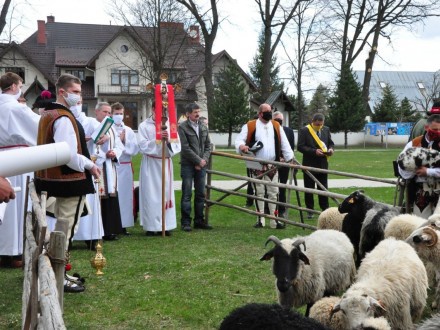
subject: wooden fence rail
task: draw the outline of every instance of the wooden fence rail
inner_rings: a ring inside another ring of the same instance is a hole
[[[40,198],[36,192],[34,184],[30,181],[25,195],[30,195],[32,203],[32,211],[26,214],[23,257],[24,263],[24,274],[22,304],[22,329],[43,329],[47,330],[56,329],[65,329],[63,318],[63,302],[65,242],[65,233],[61,231],[55,231],[49,234],[45,216],[46,194],[42,193]]]

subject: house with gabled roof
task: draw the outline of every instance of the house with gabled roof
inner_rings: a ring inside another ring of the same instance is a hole
[[[159,28],[55,22],[55,16],[48,16],[47,21],[37,20],[37,30],[20,44],[0,45],[0,74],[10,71],[15,72],[24,79],[24,92],[30,106],[43,89],[54,91],[56,81],[61,74],[70,73],[82,79],[83,110],[90,116],[94,116],[94,107],[97,102],[104,101],[111,103],[121,102],[126,109],[124,122],[135,129],[149,115],[153,93],[145,87],[150,83],[157,83],[154,77],[163,72],[168,75],[168,83],[172,84],[179,83],[182,88],[175,95],[178,116],[184,112],[184,106],[190,102],[197,102],[201,107],[203,116],[208,117],[206,109],[206,91],[203,78],[204,68],[204,48],[201,42],[198,26],[192,26],[185,30],[183,23],[162,22]],[[213,56],[213,73],[218,72],[226,61],[235,61],[224,51]],[[255,87],[248,75],[240,68],[244,81],[252,92]],[[162,38],[162,47],[159,51],[153,47],[156,38]]]
[[[424,112],[430,109],[433,103],[434,98],[440,97],[439,82],[435,72],[405,71],[373,71],[370,84],[369,93],[369,106],[372,112],[374,112],[374,108],[382,98],[382,91],[387,85],[391,87],[399,102],[406,97],[417,111]],[[358,83],[363,86],[365,71],[355,71]]]

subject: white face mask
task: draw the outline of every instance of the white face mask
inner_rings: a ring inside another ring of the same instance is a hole
[[[70,109],[72,113],[75,117],[76,118],[78,118],[82,110],[82,105],[80,104],[76,104],[78,105],[71,106]]]
[[[13,94],[13,96],[17,101],[20,97],[22,92],[20,88],[19,87],[16,94]]]
[[[118,125],[120,125],[123,121],[123,115],[121,114],[116,114],[112,116],[113,119],[115,124]]]
[[[63,96],[64,98],[64,99],[69,107],[75,106],[80,101],[81,97],[82,96],[72,93],[67,93],[67,97]]]

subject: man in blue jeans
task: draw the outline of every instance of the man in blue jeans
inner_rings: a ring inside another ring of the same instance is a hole
[[[211,151],[211,144],[208,129],[200,120],[200,108],[196,103],[191,103],[186,106],[186,115],[188,119],[180,124],[178,130],[181,143],[181,151],[180,155],[182,186],[181,209],[181,221],[182,231],[191,232],[191,207],[192,189],[193,181],[195,190],[194,207],[195,211],[194,220],[194,229],[213,229],[204,219],[205,195],[205,184],[206,168]]]

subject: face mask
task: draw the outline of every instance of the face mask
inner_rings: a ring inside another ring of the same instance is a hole
[[[272,118],[272,113],[270,112],[262,112],[262,119],[264,119],[266,121],[270,121]]]
[[[13,97],[17,100],[20,98],[21,94],[21,89],[19,88],[16,94],[13,94]]]
[[[123,119],[123,115],[121,114],[116,114],[112,116],[113,119],[115,124],[118,125],[120,125],[122,123]]]
[[[283,121],[280,119],[273,119],[276,121],[282,126]]]
[[[440,141],[440,131],[436,131],[428,129],[427,131],[428,137],[430,141]]]
[[[67,93],[67,97],[63,96],[64,98],[64,99],[69,107],[75,106],[80,101],[81,97],[80,95],[75,94],[71,93]]]
[[[70,109],[73,115],[77,118],[78,118],[82,110],[82,105],[80,104],[76,104],[78,105],[71,106]]]

